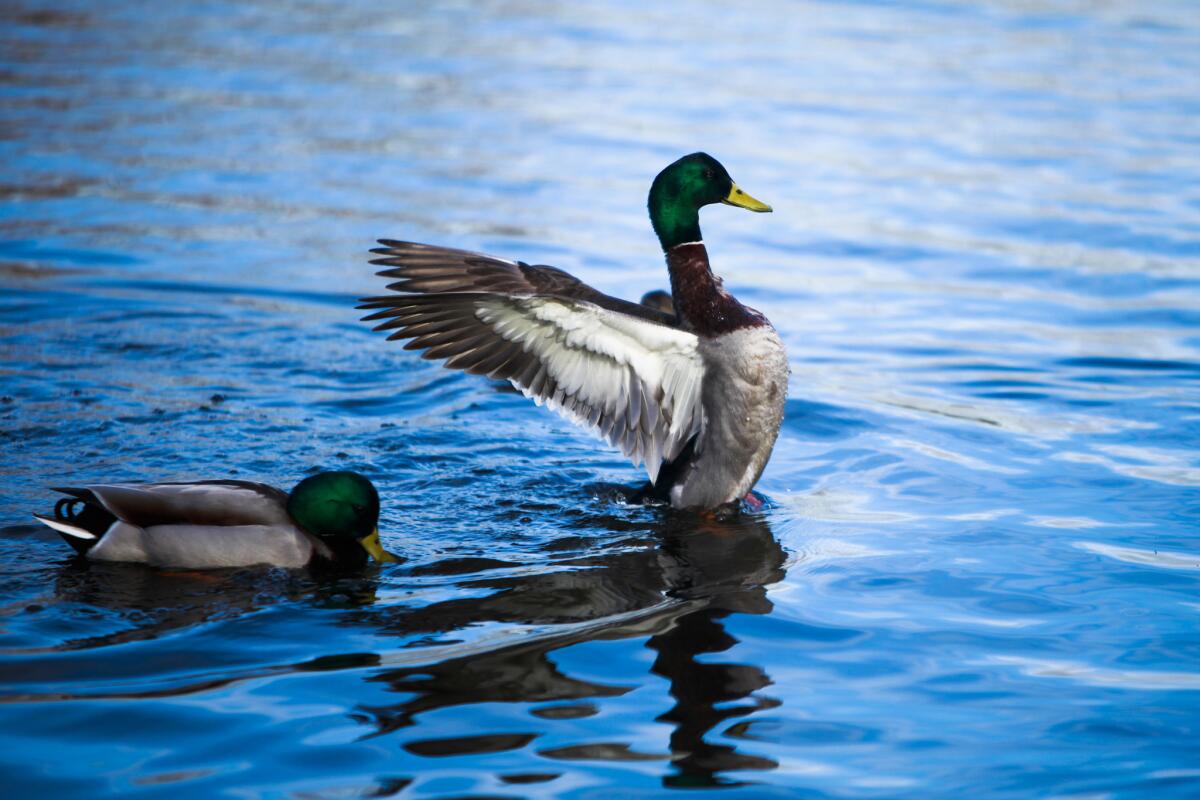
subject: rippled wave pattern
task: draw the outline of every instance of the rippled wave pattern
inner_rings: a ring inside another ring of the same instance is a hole
[[[0,778],[9,797],[646,797],[723,786],[726,796],[842,798],[1192,798],[1200,795],[1200,118],[1200,13],[1194,3],[1085,2],[507,3],[12,2],[0,11]],[[640,475],[612,451],[510,392],[418,359],[359,324],[353,298],[380,290],[364,253],[382,235],[470,248],[566,268],[606,291],[633,299],[667,280],[643,207],[649,180],[666,162],[698,148],[717,155],[743,187],[776,207],[770,217],[708,208],[702,221],[714,263],[735,293],[773,318],[790,351],[792,375],[785,427],[761,485],[769,507],[735,522],[710,522],[621,502]],[[275,570],[167,574],[134,566],[82,564],[28,515],[51,504],[49,485],[234,476],[289,486],[310,470],[332,466],[368,472],[384,492],[383,538],[405,563],[333,581]]]

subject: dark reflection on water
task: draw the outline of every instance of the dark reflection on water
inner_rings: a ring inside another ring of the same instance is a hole
[[[385,613],[371,620],[382,630],[407,636],[421,632],[455,630],[483,620],[538,625],[569,625],[580,629],[566,634],[552,633],[515,646],[372,675],[413,698],[399,705],[359,708],[360,719],[383,734],[417,724],[417,716],[430,710],[490,702],[557,703],[540,711],[544,719],[589,708],[579,700],[623,695],[630,688],[581,680],[562,673],[551,660],[552,651],[593,638],[649,637],[646,646],[657,654],[651,671],[668,680],[675,706],[657,718],[673,725],[669,755],[631,752],[628,742],[599,742],[538,751],[548,758],[618,760],[671,759],[675,773],[663,779],[667,786],[723,785],[722,771],[774,768],[772,759],[738,754],[735,746],[712,744],[704,737],[720,723],[780,704],[776,699],[751,696],[771,683],[763,667],[750,664],[699,662],[697,656],[725,652],[737,642],[721,624],[730,613],[764,614],[772,610],[764,586],[784,579],[784,554],[764,518],[747,516],[732,522],[718,522],[677,514],[654,530],[655,544],[573,561],[569,571],[486,582],[496,593],[481,600],[455,600],[400,615]],[[484,752],[525,747],[534,736],[513,735],[413,741],[404,746],[418,754]],[[745,699],[747,703],[730,707],[726,704]]]
[[[783,580],[785,555],[764,517],[750,514],[723,521],[666,511],[633,542],[559,562],[560,570],[490,579],[480,571],[463,588],[485,588],[491,593],[481,598],[447,600],[418,607],[376,605],[379,575],[326,578],[268,569],[205,572],[152,570],[136,565],[94,563],[73,557],[58,569],[53,590],[56,602],[113,612],[129,626],[115,633],[68,639],[51,647],[7,650],[24,658],[0,668],[0,684],[23,683],[32,669],[36,684],[70,679],[38,658],[52,653],[119,647],[170,636],[172,632],[247,615],[284,602],[337,613],[337,625],[401,639],[407,644],[395,653],[348,653],[322,656],[305,662],[241,668],[209,653],[206,670],[222,668],[216,677],[197,676],[193,671],[144,686],[147,669],[171,672],[171,664],[124,659],[98,663],[87,678],[109,689],[45,693],[5,690],[0,703],[156,699],[186,696],[286,674],[366,670],[365,679],[408,697],[404,702],[347,708],[348,717],[371,730],[360,738],[373,739],[414,727],[418,735],[403,742],[405,751],[424,758],[499,753],[533,746],[538,756],[554,761],[669,761],[663,784],[672,787],[732,786],[744,784],[724,773],[774,769],[775,760],[741,751],[748,739],[711,742],[724,724],[780,705],[780,699],[758,693],[772,683],[764,665],[712,660],[738,643],[722,622],[731,614],[769,614],[766,586]],[[643,752],[618,737],[539,749],[536,741],[553,721],[586,718],[597,713],[596,702],[626,694],[633,687],[572,676],[554,663],[554,652],[590,640],[642,639],[655,656],[649,671],[667,681],[674,706],[652,719],[671,725],[667,752]],[[422,734],[421,716],[435,710],[498,703],[535,704],[529,731],[433,737]],[[428,636],[464,630],[486,622],[526,625],[533,633],[501,646],[445,643],[427,651]],[[460,558],[418,569],[424,575],[460,575],[466,566]],[[587,519],[590,527],[628,529],[624,519],[599,515]],[[499,776],[510,782],[533,781],[531,776]],[[487,559],[471,559],[470,567],[478,571]],[[414,662],[412,666],[388,667],[394,660]],[[131,682],[144,687],[128,690],[114,688]]]

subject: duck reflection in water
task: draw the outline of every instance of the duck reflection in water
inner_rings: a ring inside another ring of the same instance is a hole
[[[473,623],[493,621],[548,627],[509,646],[454,654],[454,645],[447,646],[447,656],[431,664],[427,656],[411,666],[385,670],[372,677],[411,697],[396,705],[359,708],[356,717],[378,736],[421,725],[418,715],[448,707],[500,702],[552,704],[531,709],[536,716],[549,720],[590,716],[599,710],[589,700],[622,695],[636,687],[571,677],[554,664],[550,653],[584,642],[649,636],[646,646],[657,654],[651,672],[667,680],[675,706],[655,719],[672,725],[669,754],[635,753],[628,744],[604,739],[537,751],[544,757],[563,760],[668,760],[672,762],[663,784],[678,787],[736,785],[720,773],[733,770],[768,770],[778,766],[773,760],[739,752],[735,745],[708,741],[724,722],[778,706],[780,701],[755,694],[772,682],[760,666],[698,657],[728,651],[737,643],[723,622],[731,613],[767,614],[772,608],[765,586],[783,580],[785,555],[762,516],[746,515],[724,522],[673,513],[656,527],[653,545],[626,547],[571,562],[569,570],[487,581],[494,594],[482,599],[457,599],[377,621],[408,638],[423,632],[458,631]],[[462,737],[408,739],[403,747],[416,755],[457,755],[519,749],[533,740],[536,734],[502,733]]]
[[[584,535],[553,543],[550,548],[583,546],[583,555],[554,561],[547,570],[490,576],[483,561],[452,559],[406,570],[411,578],[454,576],[458,598],[419,607],[374,602],[386,579],[389,589],[406,582],[404,573],[321,576],[278,570],[243,570],[179,576],[134,565],[68,562],[58,571],[57,599],[104,609],[126,621],[118,630],[64,642],[51,650],[82,650],[158,638],[170,631],[249,614],[268,606],[290,603],[336,612],[337,625],[404,639],[403,647],[378,653],[332,654],[301,663],[264,666],[252,657],[243,670],[226,663],[216,677],[187,677],[148,689],[90,692],[89,697],[134,698],[207,692],[224,685],[278,674],[362,669],[370,682],[384,684],[407,698],[394,705],[350,707],[349,716],[370,729],[363,738],[395,735],[407,752],[424,757],[513,751],[554,733],[556,724],[597,714],[604,699],[623,695],[647,683],[644,676],[624,672],[610,682],[570,674],[552,654],[585,642],[644,638],[655,656],[650,672],[668,681],[673,707],[654,718],[672,726],[667,753],[643,753],[594,727],[587,740],[537,749],[538,756],[553,760],[669,761],[663,784],[678,787],[737,785],[725,772],[775,769],[775,761],[738,750],[741,742],[726,735],[725,723],[777,706],[778,700],[758,694],[772,682],[759,665],[711,658],[738,644],[724,622],[733,614],[769,614],[766,586],[783,580],[785,555],[762,515],[746,514],[724,522],[673,511],[646,525],[605,513],[575,522]],[[438,736],[438,723],[420,716],[442,709],[490,703],[534,703],[529,728],[454,737]],[[461,637],[492,625],[507,637],[462,641]]]

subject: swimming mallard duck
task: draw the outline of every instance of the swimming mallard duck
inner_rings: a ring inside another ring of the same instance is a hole
[[[695,153],[670,164],[653,180],[648,201],[650,219],[665,254],[670,276],[674,314],[607,296],[559,269],[425,244],[382,240],[372,263],[388,267],[377,274],[401,279],[387,287],[401,293],[364,299],[360,309],[379,309],[363,319],[384,320],[375,330],[394,330],[388,339],[411,339],[405,348],[423,350],[424,358],[445,360],[445,366],[507,380],[527,396],[596,431],[636,463],[643,463],[659,495],[678,508],[713,509],[746,496],[764,469],[781,425],[789,367],[781,340],[765,316],[734,299],[711,270],[697,219],[700,207],[721,202],[761,213],[772,209],[739,189],[722,165],[705,153]]]
[[[95,485],[54,489],[69,496],[56,502],[53,515],[33,515],[58,532],[80,554],[95,560],[138,562],[155,566],[203,569],[268,564],[287,568],[322,563],[355,566],[364,564],[368,554],[381,562],[398,560],[381,547],[377,526],[380,505],[377,491],[369,480],[355,472],[323,472],[304,479],[289,494],[264,484],[234,479],[176,483]]]

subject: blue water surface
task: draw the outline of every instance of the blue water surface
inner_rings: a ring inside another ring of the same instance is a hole
[[[1195,798],[1200,793],[1200,10],[1194,2],[875,2],[653,3],[61,2],[14,0],[0,10],[0,779],[8,798],[645,797],[715,789],[728,798]],[[772,501],[764,511],[721,523],[622,502],[641,476],[614,451],[515,394],[415,357],[358,322],[354,298],[381,291],[365,253],[378,236],[433,242],[559,266],[623,298],[667,284],[644,208],[649,179],[670,160],[700,148],[718,157],[746,190],[776,207],[769,217],[717,206],[703,212],[704,237],[727,287],[775,321],[793,369],[784,429],[759,488]],[[383,539],[405,562],[338,579],[264,568],[199,574],[80,562],[29,514],[51,508],[51,485],[234,476],[288,486],[315,468],[356,468],[374,477],[384,495]]]

